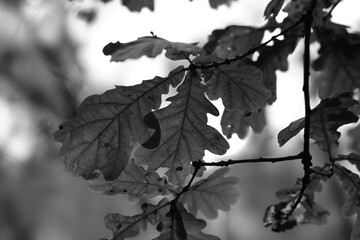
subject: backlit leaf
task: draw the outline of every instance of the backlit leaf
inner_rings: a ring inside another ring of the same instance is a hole
[[[262,85],[262,71],[256,67],[249,65],[239,65],[236,63],[231,63],[233,64],[224,65],[217,68],[212,68],[210,69],[214,74],[205,82],[208,87],[207,94],[210,100],[216,100],[221,97],[226,110],[235,110],[239,110],[242,114],[246,114],[259,111],[266,106],[266,102],[271,96],[271,92]]]
[[[167,203],[167,199],[165,198],[155,205],[148,203],[144,203],[141,205],[142,213],[132,216],[126,216],[119,213],[115,213],[107,214],[104,221],[107,228],[113,232],[113,236],[112,240],[122,240],[125,238],[129,238],[137,236],[141,232],[146,230],[148,224],[155,225],[159,223],[165,216],[169,209],[169,205],[165,206]]]
[[[122,0],[122,4],[127,7],[130,11],[135,12],[140,12],[142,8],[146,8],[145,7],[151,10],[152,11],[154,11],[154,0],[135,0],[137,1],[131,0]]]
[[[144,198],[142,197],[152,198],[161,195],[167,195],[171,193],[175,193],[175,189],[169,184],[166,178],[162,178],[155,172],[150,173],[146,171],[143,167],[139,166],[132,162],[130,162],[125,169],[117,179],[113,181],[105,181],[102,175],[90,182],[90,187],[92,190],[99,191],[106,195],[127,194],[131,197]]]
[[[218,29],[213,31],[209,38],[208,42],[205,44],[204,49],[207,54],[215,54],[222,59],[229,58],[242,54],[249,50],[249,48],[253,47],[261,43],[262,37],[263,39],[264,29],[257,28],[246,26],[240,26],[232,25],[222,29]]]
[[[161,232],[160,236],[152,240],[220,240],[218,237],[211,235],[203,233],[202,229],[206,227],[206,223],[204,220],[195,218],[193,214],[189,213],[183,206],[182,204],[178,203],[176,206],[174,203],[169,212],[166,215],[162,222],[157,226],[157,231]]]
[[[74,118],[62,123],[59,130],[55,133],[55,139],[63,144],[60,155],[64,158],[66,169],[76,175],[89,179],[96,177],[96,171],[100,170],[106,180],[115,180],[126,167],[134,146],[136,142],[143,143],[150,137],[152,133],[146,126],[143,121],[144,116],[153,109],[159,109],[161,102],[161,94],[167,93],[170,85],[175,86],[180,83],[183,77],[182,67],[179,68],[170,73],[169,77],[165,78],[157,77],[150,81],[144,81],[138,85],[127,87],[120,86],[108,91],[101,95],[94,95],[89,97],[80,105],[78,115]]]
[[[108,44],[104,47],[103,52],[106,56],[111,55],[111,61],[120,62],[124,61],[128,59],[136,59],[145,56],[152,58],[156,57],[164,50],[166,51],[165,56],[171,60],[175,60],[186,59],[190,55],[199,55],[203,50],[195,45],[197,44],[189,44],[177,42],[171,42],[167,40],[153,36],[148,37],[141,37],[134,41],[126,43],[117,42]]]
[[[348,108],[359,103],[352,98],[352,93],[343,93],[338,95],[330,97],[321,101],[320,104],[311,111],[310,124],[310,137],[315,140],[315,142],[321,150],[328,152],[331,156],[335,156],[337,149],[340,133],[336,130],[340,127],[345,124],[357,122],[358,118],[354,113],[348,110]],[[278,134],[278,141],[280,146],[282,146],[289,140],[300,132],[304,127],[304,117],[293,122]]]
[[[216,218],[218,215],[218,210],[226,211],[230,210],[230,206],[236,202],[238,198],[239,194],[237,186],[238,182],[238,178],[234,177],[225,177],[224,175],[229,172],[229,168],[222,168],[217,170],[205,179],[201,180],[193,185],[187,192],[180,197],[180,201],[184,203],[192,214],[196,215],[198,211],[201,211],[206,217],[211,218]]]
[[[203,85],[200,78],[189,73],[182,84],[178,89],[178,94],[168,99],[171,103],[169,106],[154,112],[159,122],[161,129],[161,140],[159,146],[155,149],[148,149],[141,147],[135,152],[136,162],[139,164],[148,166],[148,172],[156,171],[159,167],[168,168],[167,175],[171,183],[175,185],[182,184],[187,176],[193,172],[193,168],[190,163],[203,158],[205,149],[213,153],[221,155],[225,153],[229,147],[228,143],[217,130],[207,125],[207,113],[217,116],[218,111],[205,96],[206,86]]]
[[[244,116],[239,110],[232,111],[224,110],[221,120],[221,125],[223,134],[229,139],[233,133],[236,133],[240,139],[244,139],[248,133],[250,128],[256,133],[261,133],[266,125],[266,121],[264,111],[253,113],[248,116]]]

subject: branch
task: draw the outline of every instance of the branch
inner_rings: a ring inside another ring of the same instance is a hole
[[[286,213],[285,218],[289,217],[300,203],[305,192],[306,188],[310,182],[310,178],[312,162],[311,163],[312,157],[310,153],[310,119],[311,115],[310,98],[309,84],[310,70],[310,44],[311,30],[313,19],[313,11],[315,7],[316,0],[312,0],[309,7],[308,11],[304,17],[305,29],[304,54],[303,67],[303,87],[305,107],[305,112],[304,135],[304,143],[302,161],[304,171],[304,175],[302,179],[302,187],[298,196],[296,200],[292,205],[290,210]]]
[[[256,159],[250,159],[234,160],[230,159],[226,161],[214,162],[206,163],[208,162],[196,162],[196,165],[203,166],[213,166],[224,167],[235,164],[248,163],[256,163],[267,162],[271,163],[287,161],[299,159],[302,159],[303,157],[303,153],[299,153],[299,154],[291,156],[274,158],[265,158],[261,157]]]
[[[268,40],[265,42],[254,47],[249,49],[248,51],[241,55],[238,55],[232,58],[229,58],[219,62],[214,62],[209,64],[201,65],[193,64],[195,65],[190,66],[191,68],[200,69],[207,69],[215,67],[215,68],[220,66],[222,65],[229,64],[236,61],[240,60],[248,56],[253,54],[258,50],[264,47],[268,44],[273,41],[280,36],[281,36],[288,32],[297,26],[304,21],[304,18],[301,18],[290,26],[286,28],[278,34],[273,36]]]

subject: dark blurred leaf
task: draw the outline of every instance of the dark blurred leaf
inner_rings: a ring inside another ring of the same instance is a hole
[[[351,235],[353,240],[356,240],[360,239],[360,225],[359,221],[360,213],[360,179],[358,175],[350,171],[346,168],[340,165],[335,164],[335,173],[339,180],[342,184],[342,188],[345,193],[346,200],[345,201],[342,212],[344,217],[350,217],[357,213],[357,216],[353,230]]]
[[[318,33],[321,46],[319,53],[319,58],[314,61],[312,67],[317,71],[321,71],[316,80],[319,82],[319,95],[321,99],[323,99],[337,93],[347,91],[351,92],[355,89],[360,87],[360,33],[348,33],[345,27],[337,24],[329,23],[326,29],[322,32]]]
[[[239,26],[233,25],[227,27],[224,29],[218,29],[213,31],[204,47],[205,52],[208,54],[215,54],[222,59],[229,58],[239,55],[246,52],[252,47],[260,44],[264,33],[264,29],[255,28],[247,26]]]
[[[121,62],[130,59],[136,59],[145,56],[152,58],[156,57],[164,50],[166,51],[165,56],[172,60],[178,60],[185,59],[191,55],[195,56],[201,53],[202,49],[196,46],[196,44],[191,44],[176,42],[171,42],[167,40],[153,36],[149,37],[143,37],[139,38],[135,41],[124,43],[117,42],[108,44],[104,47],[103,52],[106,56],[111,55],[111,61]]]
[[[146,197],[150,199],[160,195],[167,195],[176,192],[172,185],[170,185],[165,177],[161,177],[155,172],[150,173],[146,171],[143,167],[139,166],[132,162],[130,162],[125,169],[121,174],[120,177],[113,181],[106,181],[102,175],[95,179],[90,182],[90,188],[93,190],[103,192],[103,194],[107,195],[126,194],[130,197],[135,197],[140,199]]]
[[[82,176],[86,179],[90,179],[96,177],[96,170],[100,170],[104,176],[106,180],[115,180],[125,168],[128,162],[134,146],[136,142],[143,143],[152,135],[143,122],[143,117],[154,109],[159,109],[161,102],[161,94],[167,94],[170,85],[175,86],[180,83],[183,77],[182,66],[175,70],[166,78],[156,77],[150,81],[144,81],[138,85],[128,87],[120,86],[108,91],[101,95],[94,95],[86,98],[79,108],[79,113],[76,117],[65,122],[60,125],[60,129],[55,134],[55,139],[63,144],[61,151],[61,155],[65,161],[66,169],[72,172],[73,174]]]
[[[192,73],[188,73],[184,81],[177,90],[178,94],[166,100],[172,102],[169,106],[154,112],[154,113],[160,124],[162,134],[160,143],[158,148],[152,150],[140,147],[135,153],[137,164],[148,165],[148,171],[155,171],[160,167],[169,168],[166,174],[172,184],[177,185],[182,184],[187,176],[193,172],[193,167],[190,163],[203,158],[205,150],[221,155],[225,153],[229,147],[228,143],[216,129],[207,125],[207,113],[217,116],[219,114],[216,108],[205,96],[206,87],[201,83],[201,79],[197,76],[193,76]]]
[[[211,235],[206,234],[201,231],[206,226],[206,222],[200,219],[196,219],[193,214],[189,213],[183,206],[182,204],[178,203],[176,206],[174,203],[169,212],[166,215],[162,222],[157,226],[157,231],[161,232],[160,236],[152,240],[220,240],[218,237]]]
[[[145,8],[145,7],[151,10],[152,11],[154,11],[154,0],[122,0],[122,4],[127,7],[130,11],[135,12],[139,12],[143,9],[141,8]],[[101,0],[103,1],[105,0]]]
[[[235,177],[225,177],[224,175],[229,172],[229,168],[221,168],[216,171],[206,178],[201,180],[193,185],[187,192],[180,197],[180,201],[187,206],[190,212],[195,216],[199,210],[208,218],[216,218],[218,215],[218,210],[226,211],[230,210],[230,206],[236,202],[238,198],[239,194],[238,188],[236,187],[239,179]]]
[[[244,139],[248,133],[250,127],[256,133],[261,133],[266,125],[266,121],[264,111],[256,112],[257,113],[252,113],[248,116],[244,116],[239,110],[229,111],[225,109],[224,110],[221,120],[222,133],[229,139],[233,133],[236,133],[240,139]]]
[[[266,20],[267,19],[272,15],[274,17],[276,17],[281,9],[284,3],[284,0],[271,0],[266,7],[266,8],[264,12],[264,16]]]
[[[263,83],[266,88],[270,90],[272,95],[270,99],[267,100],[268,103],[271,104],[277,99],[276,88],[277,81],[276,70],[284,71],[288,71],[288,62],[287,57],[294,51],[297,44],[297,38],[289,36],[286,36],[284,40],[273,40],[274,44],[271,46],[266,46],[259,50],[259,57],[255,63],[263,72]]]
[[[238,110],[244,115],[258,111],[266,106],[266,102],[271,96],[271,92],[262,85],[262,71],[256,67],[249,65],[239,65],[235,62],[230,64],[221,66],[217,68],[212,68],[210,69],[213,73],[210,79],[205,82],[208,87],[207,94],[210,100],[216,100],[221,97],[226,110],[234,110]]]
[[[137,236],[141,231],[145,231],[149,223],[152,225],[158,224],[164,217],[169,210],[169,206],[162,207],[167,203],[167,199],[165,198],[155,205],[148,203],[143,203],[141,206],[143,212],[139,214],[132,216],[126,216],[119,213],[115,213],[107,214],[104,221],[107,228],[113,232],[113,236],[112,240],[120,240]]]
[[[350,163],[354,164],[359,171],[360,171],[360,155],[353,152],[352,153],[345,155],[339,155],[340,158],[347,159]]]
[[[321,101],[319,105],[314,108],[311,112],[311,117],[310,137],[315,140],[320,149],[328,153],[332,156],[335,156],[337,150],[340,133],[336,130],[340,127],[345,124],[357,122],[358,118],[354,113],[348,110],[349,107],[356,105],[359,101],[354,100],[351,93],[344,93],[327,98]],[[278,141],[280,146],[282,146],[289,140],[300,132],[304,127],[304,117],[293,122],[278,134]]]
[[[217,8],[222,5],[227,4],[225,5],[230,6],[233,1],[238,1],[236,0],[209,0],[210,5],[211,7],[216,9]]]

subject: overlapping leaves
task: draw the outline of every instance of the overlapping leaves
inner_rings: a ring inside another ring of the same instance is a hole
[[[152,240],[155,240],[209,240],[220,240],[218,237],[211,235],[203,233],[202,229],[206,227],[206,223],[204,220],[198,219],[192,214],[185,209],[181,203],[173,202],[170,209],[160,224],[158,224],[157,229],[160,233],[160,236]]]
[[[101,176],[90,183],[90,188],[93,190],[103,192],[103,194],[107,195],[126,194],[130,197],[135,197],[139,199],[146,197],[150,199],[157,196],[162,195],[167,195],[175,192],[175,190],[165,177],[161,177],[155,172],[147,172],[143,167],[139,166],[132,162],[130,162],[125,169],[117,179],[113,181],[107,181]]]
[[[360,239],[360,229],[359,225],[360,211],[360,179],[358,175],[352,172],[346,168],[340,165],[336,165],[335,169],[335,173],[338,178],[342,184],[342,188],[346,195],[346,199],[344,204],[342,213],[344,217],[350,217],[357,213],[357,216],[354,227],[352,233],[352,240],[356,240]]]
[[[216,129],[207,125],[207,113],[218,115],[218,111],[205,96],[206,87],[201,83],[201,79],[193,73],[188,73],[184,81],[178,89],[178,94],[166,100],[172,103],[165,108],[159,110],[154,113],[159,122],[161,129],[161,140],[158,147],[154,149],[139,148],[135,154],[137,164],[148,165],[148,171],[156,171],[159,167],[168,168],[166,173],[170,182],[175,185],[182,184],[186,176],[193,172],[193,168],[190,163],[202,159],[205,150],[221,155],[225,153],[229,147],[228,143]]]
[[[165,197],[156,205],[145,203],[141,205],[142,213],[136,215],[130,216],[126,216],[119,213],[113,213],[106,215],[105,220],[105,226],[113,232],[113,236],[112,240],[120,240],[137,236],[140,232],[146,230],[148,224],[155,225],[159,223],[164,218],[166,214],[169,210],[169,205],[168,201]]]
[[[199,210],[208,218],[216,218],[218,214],[218,210],[222,210],[227,211],[231,208],[229,207],[236,202],[239,195],[238,189],[235,187],[238,183],[238,178],[234,177],[223,177],[230,170],[227,168],[222,168],[217,170],[205,179],[201,180],[193,185],[187,192],[180,197],[180,201],[186,205],[191,213],[196,215]]]
[[[352,98],[352,93],[344,93],[330,97],[321,101],[319,105],[312,110],[310,114],[310,137],[315,140],[320,149],[330,154],[330,156],[335,156],[338,144],[338,140],[340,133],[336,130],[342,125],[355,122],[359,119],[354,113],[348,110],[348,108],[359,103]],[[304,127],[304,117],[293,122],[279,133],[278,140],[280,146],[284,145],[289,140],[300,132]]]
[[[104,47],[103,52],[106,55],[111,55],[111,61],[121,62],[130,59],[136,59],[142,56],[146,56],[152,58],[156,57],[164,50],[166,51],[165,56],[172,60],[176,60],[185,59],[191,55],[195,56],[201,53],[202,49],[196,46],[196,44],[189,44],[177,42],[171,42],[162,38],[154,36],[148,37],[141,37],[134,41],[126,43],[117,42],[108,44]]]
[[[55,134],[55,139],[63,144],[60,155],[64,158],[66,169],[77,175],[82,176],[86,179],[90,179],[95,178],[99,169],[106,180],[113,180],[117,178],[127,165],[134,146],[138,142],[145,142],[152,134],[143,122],[144,116],[152,110],[160,107],[161,101],[161,94],[167,93],[170,85],[175,86],[180,83],[183,77],[182,67],[171,72],[168,78],[156,77],[149,81],[143,81],[141,84],[129,87],[120,86],[108,91],[101,95],[94,95],[89,97],[80,105],[78,115],[74,118],[67,121],[60,125],[60,129]]]

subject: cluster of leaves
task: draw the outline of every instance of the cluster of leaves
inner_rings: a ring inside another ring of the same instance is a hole
[[[266,125],[264,108],[276,100],[276,70],[286,71],[288,67],[287,57],[294,51],[300,39],[311,37],[321,45],[318,58],[311,63],[305,56],[304,67],[319,71],[317,78],[321,102],[303,117],[293,122],[279,133],[278,140],[280,147],[305,128],[304,140],[312,138],[320,149],[329,155],[329,163],[323,167],[311,167],[311,156],[305,150],[291,159],[302,159],[304,166],[304,177],[298,180],[294,188],[281,190],[276,194],[282,201],[267,208],[263,223],[274,231],[284,231],[305,223],[324,224],[329,213],[314,201],[314,193],[322,190],[320,181],[332,176],[333,168],[349,197],[344,207],[345,217],[358,212],[358,176],[334,162],[340,160],[346,160],[359,165],[360,157],[355,153],[344,155],[337,153],[339,134],[337,129],[346,124],[357,122],[358,118],[351,110],[358,102],[352,98],[359,78],[360,34],[349,33],[346,28],[331,21],[331,13],[339,2],[334,0],[293,0],[284,6],[284,0],[271,0],[265,10],[266,24],[261,27],[239,26],[234,25],[213,31],[203,48],[195,44],[172,42],[154,35],[140,38],[128,43],[110,43],[104,47],[103,52],[111,57],[111,61],[120,62],[145,56],[154,58],[165,50],[165,56],[171,60],[187,59],[190,66],[179,66],[166,77],[156,77],[133,86],[119,86],[100,95],[93,95],[83,101],[76,117],[61,124],[54,138],[63,144],[61,152],[66,168],[74,174],[91,181],[91,188],[107,195],[126,194],[132,199],[139,198],[147,200],[142,206],[142,212],[134,216],[125,216],[121,214],[109,214],[105,220],[106,225],[113,233],[113,238],[118,240],[136,236],[150,224],[156,225],[160,235],[155,239],[219,239],[201,232],[207,222],[195,217],[199,210],[208,218],[216,218],[218,210],[228,210],[237,198],[237,178],[224,176],[228,168],[220,169],[193,184],[194,177],[202,177],[207,164],[203,159],[205,149],[219,155],[224,155],[230,146],[223,135],[229,138],[235,133],[241,138],[245,138],[250,128],[255,132],[261,132]],[[211,102],[220,98],[225,108],[221,120],[222,134],[207,124],[207,114],[218,116],[219,112]],[[153,1],[136,1],[136,7],[134,1],[122,1],[130,9],[153,8]],[[168,93],[170,86],[178,88],[176,95],[167,99],[171,105],[161,108],[161,96]],[[277,28],[282,32],[266,42],[263,38],[265,31],[273,32]],[[277,22],[275,18],[281,9],[289,15],[281,22]],[[354,227],[353,239],[360,239],[359,227]],[[232,1],[209,1],[214,6]],[[305,31],[308,23],[313,31],[307,35]],[[161,197],[160,203],[152,204],[154,197]],[[243,162],[232,160],[221,166]],[[273,158],[271,162],[282,161],[285,158]],[[166,173],[161,177],[158,171],[164,169]],[[283,40],[278,40],[277,36],[283,36]],[[186,183],[188,177],[192,178]]]

